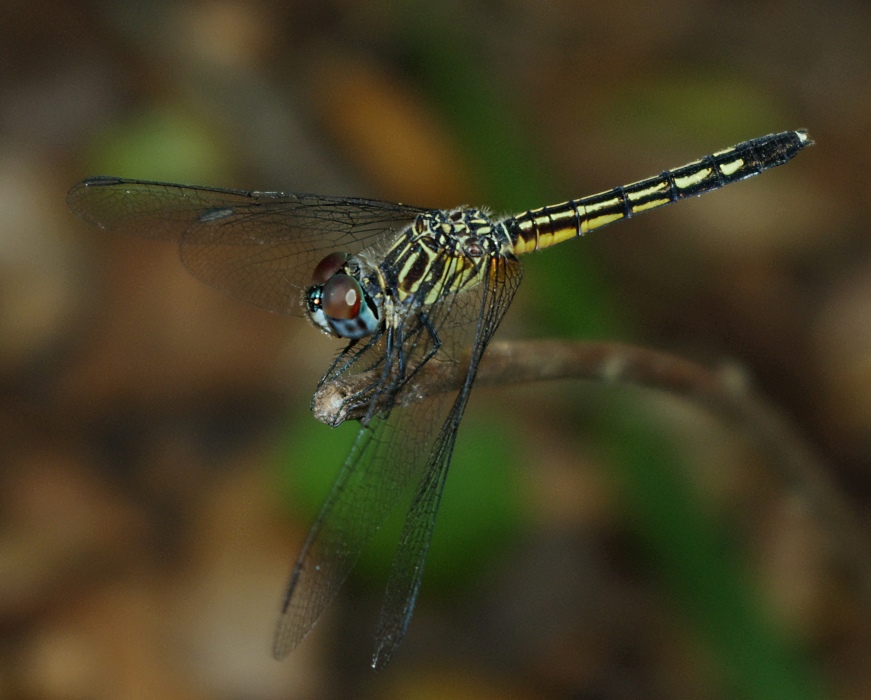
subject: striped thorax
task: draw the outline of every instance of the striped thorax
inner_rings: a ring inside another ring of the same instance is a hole
[[[416,303],[427,305],[435,304],[446,292],[458,292],[480,283],[486,267],[482,262],[500,252],[500,239],[505,239],[504,227],[500,224],[495,225],[484,212],[473,208],[458,208],[447,211],[434,211],[418,215],[413,223],[389,250],[378,267],[383,289],[394,292],[394,301],[399,304]]]

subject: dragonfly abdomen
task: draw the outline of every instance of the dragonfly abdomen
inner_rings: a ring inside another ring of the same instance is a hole
[[[514,254],[521,254],[548,247],[616,221],[693,196],[697,196],[786,163],[805,147],[813,143],[804,130],[773,134],[742,143],[678,168],[665,171],[657,176],[580,199],[531,210],[505,222],[511,235]]]

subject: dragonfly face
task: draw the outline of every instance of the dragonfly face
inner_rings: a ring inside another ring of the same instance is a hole
[[[604,225],[719,188],[783,164],[813,142],[802,129],[757,138],[647,179],[587,197],[493,221],[484,212],[470,207],[441,211],[372,200],[277,192],[250,192],[101,177],[84,180],[69,191],[68,205],[80,218],[104,228],[177,243],[185,267],[201,280],[246,301],[277,312],[305,316],[323,332],[351,341],[323,376],[318,389],[338,383],[346,374],[365,373],[365,389],[341,397],[340,403],[359,419],[359,435],[296,561],[284,597],[274,639],[273,654],[281,659],[306,636],[338,591],[359,556],[401,498],[413,492],[389,579],[376,634],[375,666],[384,666],[404,637],[411,619],[458,428],[483,354],[509,306],[521,279],[520,255],[577,237]],[[417,386],[421,368],[430,362],[451,365],[463,382],[451,393],[436,393]],[[419,391],[418,401],[400,410],[393,407],[404,389]]]

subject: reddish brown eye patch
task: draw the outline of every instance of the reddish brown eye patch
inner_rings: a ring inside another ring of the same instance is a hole
[[[351,276],[344,274],[335,274],[323,285],[323,310],[326,315],[334,319],[355,319],[359,314],[362,301],[362,290],[359,284]]]
[[[314,286],[319,286],[324,284],[342,269],[347,259],[346,253],[336,252],[328,255],[320,261],[313,271],[311,284]]]

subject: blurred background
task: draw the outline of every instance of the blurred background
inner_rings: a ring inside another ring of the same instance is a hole
[[[0,11],[0,698],[766,698],[871,698],[871,586],[866,535],[871,497],[871,246],[867,208],[871,135],[871,7],[861,2],[542,2],[140,1],[35,3],[6,0]],[[298,319],[275,316],[225,297],[187,276],[172,245],[111,236],[77,221],[64,206],[68,187],[86,176],[102,174],[220,186],[366,196],[426,206],[483,205],[508,214],[626,184],[752,137],[805,126],[818,143],[784,168],[524,259],[525,280],[498,337],[622,340],[730,370],[768,401],[793,429],[776,442],[665,392],[567,381],[477,390],[463,424],[417,609],[406,642],[385,672],[369,671],[373,632],[397,530],[386,528],[311,636],[282,664],[270,658],[272,628],[291,563],[341,463],[354,426],[334,431],[313,421],[307,403],[336,346]],[[797,475],[786,456],[806,448],[817,457],[817,469]],[[822,498],[828,481],[840,498]]]

